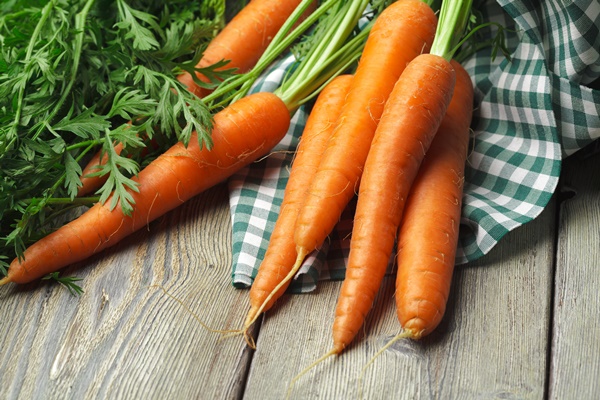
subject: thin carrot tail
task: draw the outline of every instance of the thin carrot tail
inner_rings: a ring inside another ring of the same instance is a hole
[[[396,342],[401,339],[406,338],[414,338],[414,332],[407,330],[402,330],[390,340],[379,350],[375,354],[363,367],[359,376],[358,381],[358,398],[361,399],[363,398],[362,388],[362,384],[366,371],[370,365],[374,363],[375,359],[379,357],[379,356]]]
[[[293,267],[285,277],[274,288],[265,299],[259,307],[252,307],[249,312],[243,327],[244,336],[246,337],[247,332],[250,327],[258,318],[260,316],[267,305],[279,291],[282,287],[288,283],[295,275],[300,268],[308,252],[306,249],[299,249],[297,258],[295,263]]]
[[[308,372],[319,364],[324,361],[331,356],[339,354],[342,350],[337,347],[334,347],[326,353],[320,357],[304,369],[291,380],[286,394],[286,399],[290,398],[291,394],[293,390],[294,386],[298,380]]]
[[[10,276],[5,276],[4,278],[0,279],[0,286],[2,286],[11,282],[12,282],[10,278],[8,277]]]

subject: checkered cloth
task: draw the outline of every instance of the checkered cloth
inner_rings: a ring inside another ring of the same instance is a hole
[[[487,254],[506,233],[536,218],[547,205],[557,186],[562,160],[600,137],[600,92],[587,86],[600,77],[600,6],[599,0],[564,1],[556,0],[540,2],[499,0],[489,1],[479,8],[485,20],[494,21],[510,29],[507,33],[507,43],[511,56],[511,61],[499,55],[493,60],[491,48],[482,49],[463,64],[473,78],[476,100],[472,129],[471,152],[468,156],[457,264],[464,264]],[[231,215],[233,226],[233,256],[232,279],[235,287],[247,287],[251,284],[266,250],[270,234],[278,214],[293,155],[307,117],[308,108],[302,108],[294,116],[288,134],[269,156],[232,177],[229,182]],[[354,202],[349,205],[337,226],[321,249],[310,255],[289,289],[293,292],[313,291],[319,279],[343,279],[352,225]],[[293,59],[289,56],[264,75],[253,91],[274,91]],[[495,35],[495,27],[480,31],[483,36]]]

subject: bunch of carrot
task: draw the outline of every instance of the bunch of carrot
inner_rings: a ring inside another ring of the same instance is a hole
[[[205,101],[214,110],[220,110],[212,118],[211,146],[201,146],[194,136],[187,145],[178,143],[154,160],[134,178],[138,189],[131,189],[128,194],[133,204],[133,212],[127,214],[109,198],[104,202],[98,202],[81,216],[53,232],[27,248],[22,257],[14,259],[0,285],[12,282],[20,284],[30,282],[117,244],[120,240],[210,187],[224,180],[243,167],[267,154],[283,137],[288,130],[291,116],[299,106],[308,101],[330,80],[341,72],[358,57],[365,34],[354,35],[354,28],[367,7],[368,0],[347,3],[341,0],[327,0],[317,8],[315,0],[255,0],[247,5],[217,37],[204,55],[217,61],[231,56],[235,68],[248,71],[222,83],[216,90],[210,93],[202,92]],[[271,63],[310,27],[328,15],[326,21],[337,20],[344,22],[328,26],[324,47],[308,53],[304,60],[300,60],[293,74],[276,93],[258,93],[246,95],[252,83],[260,74]],[[196,93],[204,87],[202,76],[193,76],[191,80],[182,76]],[[257,45],[248,46],[248,40],[254,36]],[[103,162],[100,156],[95,162]]]
[[[15,259],[0,284],[29,282],[101,251],[264,155],[281,140],[297,107],[318,95],[301,140],[292,168],[280,213],[269,246],[250,292],[250,308],[243,329],[244,333],[282,295],[307,255],[322,245],[352,198],[358,194],[349,259],[333,325],[333,348],[322,358],[341,353],[355,338],[374,300],[397,242],[397,303],[399,319],[407,337],[418,339],[434,330],[444,313],[454,264],[473,94],[471,80],[459,63],[451,60],[464,33],[471,6],[471,0],[443,0],[438,20],[430,4],[421,0],[397,0],[383,10],[371,24],[355,35],[355,28],[370,1],[325,0],[318,8],[312,0],[253,0],[215,40],[215,50],[206,50],[212,61],[229,58],[232,66],[246,72],[224,83],[213,92],[207,91],[201,76],[182,76],[188,87],[220,111],[213,116],[212,147],[202,147],[193,139],[188,146],[178,143],[147,166],[136,178],[140,190],[131,192],[135,212],[126,216],[120,207],[110,207],[110,201],[96,204],[86,213],[26,249],[23,259]],[[328,13],[331,18],[326,21],[321,38],[275,93],[246,94],[255,78],[305,30]],[[251,33],[267,39],[254,46],[247,45]],[[343,74],[359,57],[359,62],[352,74]],[[257,30],[257,20],[264,21]]]
[[[250,291],[250,309],[244,327],[244,332],[282,295],[309,253],[319,248],[333,229],[351,199],[357,197],[346,275],[341,287],[333,324],[333,347],[317,363],[334,354],[339,354],[353,341],[372,306],[395,248],[398,266],[396,300],[398,317],[403,330],[401,337],[419,339],[434,330],[443,316],[449,292],[458,238],[463,183],[473,102],[473,89],[469,75],[453,57],[464,37],[471,7],[471,0],[444,0],[438,18],[429,4],[420,0],[397,0],[381,12],[371,29],[357,67],[352,75],[336,78],[319,96],[312,111],[291,169],[280,213],[266,253]]]

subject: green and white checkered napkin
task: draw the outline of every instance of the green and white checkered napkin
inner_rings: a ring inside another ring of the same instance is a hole
[[[475,88],[476,104],[472,126],[472,151],[468,158],[457,263],[463,264],[483,256],[508,232],[537,217],[548,203],[556,188],[563,159],[600,137],[600,92],[586,86],[600,77],[600,2],[596,0],[566,1],[558,0],[537,2],[497,0],[478,7],[486,19],[497,22],[512,30],[507,33],[507,44],[511,54],[511,62],[500,55],[493,61],[490,48],[480,51],[463,64],[472,77]],[[307,109],[302,108],[295,114],[288,134],[270,156],[238,173],[229,180],[230,204],[233,227],[233,258],[232,279],[235,287],[247,287],[251,284],[266,250],[270,234],[278,214],[292,158],[307,117]],[[306,261],[290,289],[293,293],[314,290],[318,279],[343,279],[352,225],[353,202],[323,247]],[[254,91],[272,91],[277,87],[292,60],[291,55],[265,74]]]

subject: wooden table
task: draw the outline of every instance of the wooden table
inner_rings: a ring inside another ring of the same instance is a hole
[[[240,336],[227,338],[203,328],[198,318],[213,328],[237,329],[241,326],[248,306],[246,290],[233,289],[230,282],[231,236],[226,187],[221,185],[201,195],[111,249],[65,272],[82,278],[83,294],[77,298],[56,284],[42,282],[22,287],[0,287],[0,398],[13,399],[284,399],[291,378],[331,347],[330,329],[340,282],[322,282],[314,294],[286,295],[253,332],[258,337],[256,351],[248,348]],[[600,196],[600,155],[588,158],[574,157],[565,163],[559,191],[540,217],[507,235],[492,252],[477,262],[457,268],[447,313],[438,331],[420,342],[401,340],[380,355],[365,372],[362,387],[364,399],[595,399],[600,394]],[[393,276],[387,278],[363,332],[342,356],[328,359],[298,380],[290,397],[296,399],[358,399],[358,380],[363,366],[399,329],[393,302]]]

